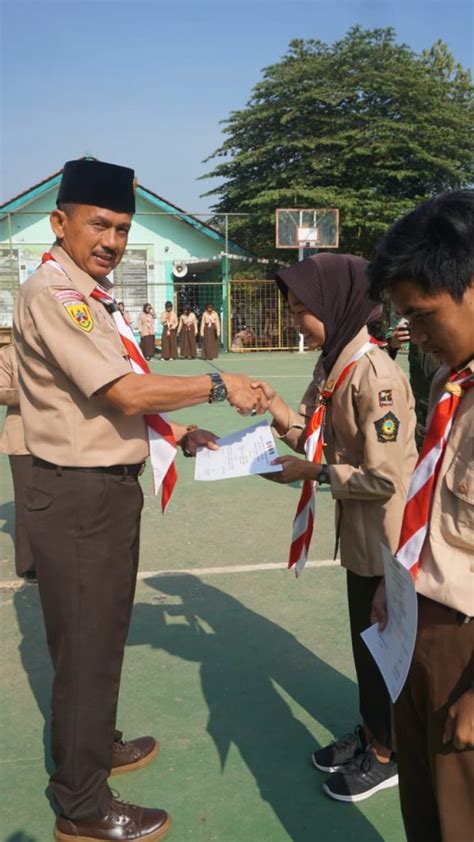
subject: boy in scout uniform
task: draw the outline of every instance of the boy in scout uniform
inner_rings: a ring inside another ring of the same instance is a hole
[[[373,295],[386,288],[397,311],[410,320],[411,340],[425,352],[435,353],[444,365],[435,375],[431,391],[426,435],[410,488],[397,557],[413,574],[418,595],[418,631],[413,659],[405,686],[394,708],[399,769],[401,806],[408,842],[472,842],[474,835],[474,620],[474,482],[473,473],[474,441],[474,190],[440,194],[394,224],[383,239],[369,270]],[[374,601],[372,621],[387,622],[383,586]]]
[[[32,458],[25,445],[24,431],[19,404],[18,367],[14,345],[12,343],[0,350],[0,405],[7,406],[5,421],[0,437],[0,452],[8,454],[13,481],[15,504],[15,567],[17,575],[26,581],[34,583],[37,581],[33,555],[25,525],[24,504],[24,489],[31,476]]]
[[[28,531],[33,548],[48,642],[55,672],[52,705],[52,751],[55,767],[50,784],[60,808],[55,830],[57,840],[160,840],[171,823],[165,810],[143,808],[116,800],[107,784],[108,775],[143,767],[157,754],[157,742],[150,736],[126,743],[114,729],[122,661],[133,601],[138,562],[140,519],[143,497],[137,478],[149,453],[150,414],[226,398],[245,413],[265,408],[248,379],[239,375],[184,377],[157,376],[130,368],[135,352],[119,326],[107,276],[122,259],[135,207],[133,170],[85,159],[66,163],[51,224],[57,241],[39,268],[21,288],[14,317],[14,332],[19,361],[20,399],[27,446],[33,457],[32,479],[25,492]],[[212,433],[170,424],[175,438],[192,455],[200,444],[215,447]],[[159,439],[166,443],[168,432]]]

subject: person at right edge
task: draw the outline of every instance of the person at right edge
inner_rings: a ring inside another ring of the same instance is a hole
[[[474,835],[474,482],[473,466],[474,448],[474,191],[462,190],[438,195],[395,223],[382,240],[369,271],[373,296],[386,289],[398,312],[409,319],[412,340],[424,353],[434,353],[443,364],[435,375],[431,390],[426,434],[410,488],[396,557],[413,575],[418,596],[418,627],[413,659],[404,688],[394,706],[401,808],[408,842],[472,842]],[[387,623],[383,581],[374,599],[371,622]]]
[[[311,759],[318,770],[330,773],[323,785],[324,793],[341,802],[359,802],[398,783],[397,765],[392,744],[390,697],[377,667],[359,634],[369,625],[372,600],[383,574],[380,541],[394,550],[397,544],[405,498],[416,457],[414,400],[405,374],[380,347],[379,341],[369,335],[368,327],[379,310],[368,298],[367,261],[354,255],[320,253],[281,271],[276,278],[281,291],[288,300],[297,330],[303,333],[309,350],[323,349],[298,413],[291,409],[268,384],[256,381],[266,392],[275,435],[301,454],[320,407],[325,404],[324,436],[327,465],[291,456],[278,457],[284,471],[267,476],[276,482],[289,483],[301,480],[328,484],[336,505],[341,563],[346,573],[351,639],[359,690],[359,708],[362,724],[330,745],[314,751]],[[304,533],[302,525],[305,509],[298,508],[291,554]]]

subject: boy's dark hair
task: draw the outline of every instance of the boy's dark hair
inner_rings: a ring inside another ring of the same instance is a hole
[[[380,241],[375,258],[367,268],[370,286],[369,294],[372,299],[380,298],[383,289],[400,280],[415,281],[428,296],[445,291],[455,300],[460,300],[474,277],[474,190],[467,189],[443,193],[423,203],[412,212],[395,222]]]

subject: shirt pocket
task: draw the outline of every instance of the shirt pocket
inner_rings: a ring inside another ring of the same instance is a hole
[[[448,490],[447,503],[449,507],[447,513],[458,527],[467,527],[471,532],[471,539],[474,532],[474,462],[465,458],[462,454],[458,452],[445,475],[445,482]]]
[[[124,345],[121,339],[114,321],[111,317],[109,319],[108,315],[101,305],[101,309],[94,311],[95,324],[97,328],[112,344],[124,357],[128,356]]]

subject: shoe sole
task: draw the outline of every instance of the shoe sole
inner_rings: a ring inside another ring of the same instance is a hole
[[[391,788],[398,785],[398,774],[388,780],[383,782],[366,792],[354,795],[347,795],[337,794],[331,791],[327,785],[328,784],[323,784],[322,789],[331,798],[342,802],[353,803],[367,799],[379,791]]]
[[[55,830],[55,838],[56,842],[100,842],[100,837],[96,837],[66,834],[56,829]],[[164,837],[170,829],[172,824],[171,817],[168,816],[167,820],[162,827],[157,830],[136,838],[139,840],[145,840],[145,842],[156,842]]]
[[[132,763],[121,766],[113,767],[110,773],[110,777],[137,771],[146,767],[151,763],[159,752],[160,747],[158,741],[156,741],[154,748],[145,756],[139,760]]]

